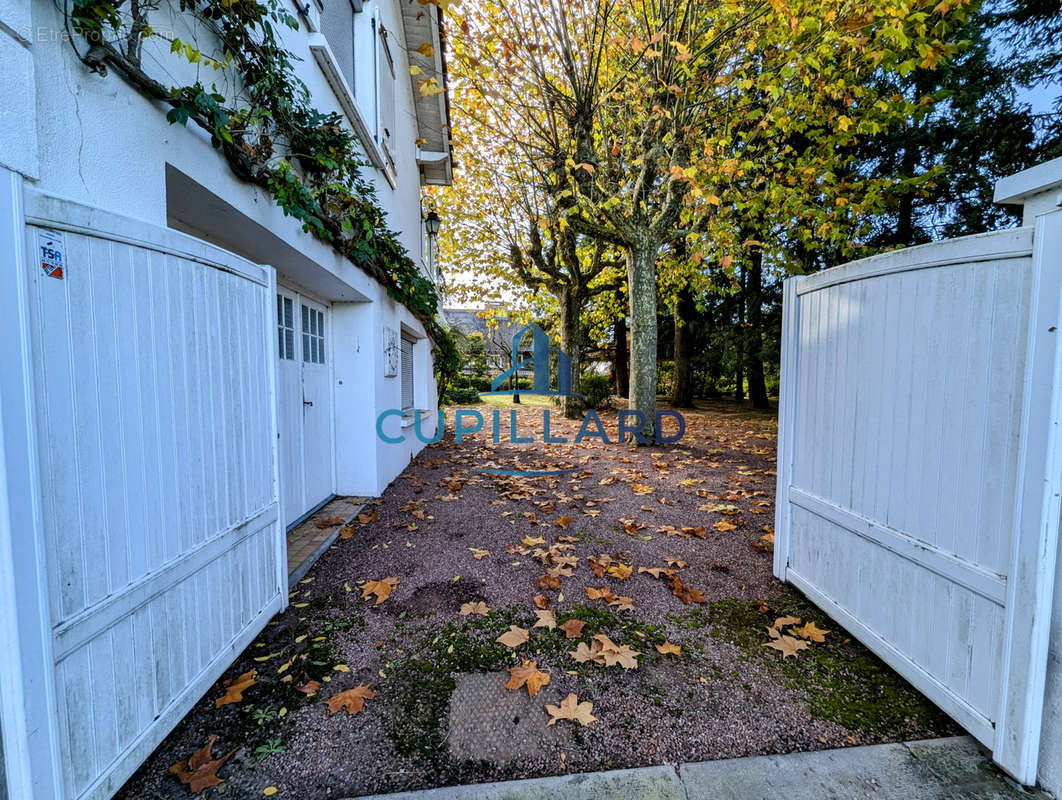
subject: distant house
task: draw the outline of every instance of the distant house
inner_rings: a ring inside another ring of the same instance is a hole
[[[91,44],[72,32],[63,8],[100,6],[36,0],[0,5],[0,52],[5,73],[0,131],[0,238],[6,258],[0,281],[0,796],[21,800],[109,798],[287,600],[286,530],[336,495],[378,495],[422,446],[412,435],[400,446],[379,441],[375,420],[387,409],[396,428],[437,405],[430,341],[424,318],[394,299],[371,264],[354,264],[281,211],[270,192],[238,175],[202,127],[169,123],[172,102],[139,86],[136,74],[99,60],[95,71],[82,61]],[[386,222],[426,278],[434,279],[421,204],[421,186],[451,181],[450,134],[440,6],[394,0],[280,2],[275,29],[315,110],[339,114],[343,128],[357,137]],[[233,76],[201,62],[199,54],[223,53],[203,30],[188,31],[189,3],[136,3],[157,35],[143,41],[142,65],[167,92],[171,81],[229,92]],[[178,62],[170,48],[192,56]]]
[[[484,348],[489,372],[493,376],[511,367],[513,360],[513,337],[524,327],[523,323],[512,321],[504,312],[491,314],[488,310],[478,309],[446,308],[444,314],[447,322],[467,335],[479,335],[484,340]],[[521,348],[519,356],[526,359],[531,353],[529,339],[527,349]]]

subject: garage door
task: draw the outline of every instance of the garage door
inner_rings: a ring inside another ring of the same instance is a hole
[[[27,200],[28,301],[40,476],[43,555],[52,638],[55,736],[64,798],[109,798],[286,600],[286,563],[277,492],[273,272],[179,233],[33,194]]]

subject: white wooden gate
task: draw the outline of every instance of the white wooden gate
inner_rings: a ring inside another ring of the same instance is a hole
[[[793,583],[993,751],[996,761],[1023,783],[1035,783],[1062,476],[1060,453],[1060,288],[1062,284],[1062,214],[1054,214],[1053,228],[1043,219],[1033,228],[1004,231],[902,250],[789,281],[785,287],[775,566],[776,576]]]
[[[54,787],[44,788],[38,775],[34,797],[109,798],[286,601],[286,557],[278,499],[275,397],[275,272],[182,234],[28,192],[25,213],[25,295],[39,482],[37,565],[42,576],[41,599],[48,632],[39,651],[51,677],[34,709],[60,764]]]

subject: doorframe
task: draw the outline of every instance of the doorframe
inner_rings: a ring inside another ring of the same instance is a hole
[[[325,308],[325,357],[329,383],[328,390],[330,409],[328,419],[329,441],[330,488],[329,494],[322,502],[307,510],[289,524],[284,524],[288,531],[295,527],[336,497],[336,488],[338,484],[336,428],[336,402],[335,365],[333,335],[332,302],[292,281],[286,280],[278,273],[276,288],[276,292],[285,291],[294,295],[296,307],[294,311],[296,336],[295,351],[300,373],[300,390],[303,366],[301,337],[302,329],[301,300],[306,299]],[[303,461],[305,451],[300,441],[300,463],[305,477],[305,465]],[[301,439],[305,438],[304,428],[300,427]]]

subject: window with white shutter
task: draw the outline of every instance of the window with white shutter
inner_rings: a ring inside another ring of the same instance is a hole
[[[412,409],[414,404],[414,364],[413,359],[414,341],[403,334],[401,340],[401,387],[402,395],[401,400],[403,412]]]
[[[390,163],[390,168],[394,169],[393,152],[394,148],[395,108],[395,69],[389,41],[391,34],[380,24],[377,35],[378,49],[377,59],[379,112],[379,130],[378,139]]]

